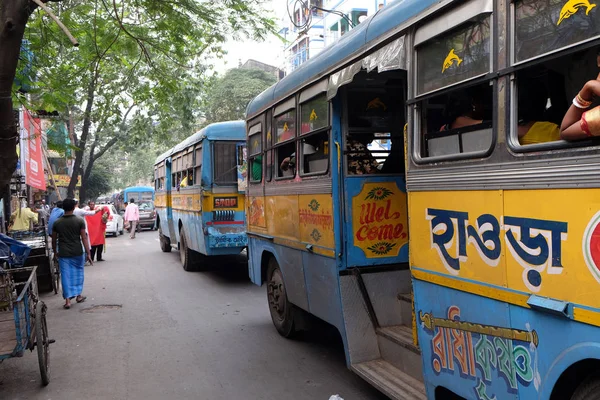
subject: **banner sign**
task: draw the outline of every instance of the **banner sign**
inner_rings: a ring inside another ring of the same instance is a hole
[[[27,109],[22,108],[22,118],[21,141],[22,155],[25,166],[25,170],[26,184],[40,190],[46,190],[46,186],[42,150],[42,146],[41,129],[39,123],[32,117]]]

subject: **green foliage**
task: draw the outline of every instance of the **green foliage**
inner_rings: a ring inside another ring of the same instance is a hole
[[[105,166],[98,164],[91,173],[86,186],[86,199],[82,199],[82,201],[86,201],[90,199],[95,199],[101,195],[109,193],[112,189],[110,181],[110,170]]]
[[[214,79],[209,88],[203,107],[206,123],[218,122],[232,120],[244,119],[247,105],[253,98],[272,85],[277,81],[276,77],[262,70],[256,69],[235,68],[228,71],[223,77]]]
[[[86,157],[92,166],[97,157],[93,155],[114,145],[122,147],[147,145],[150,141],[165,144],[188,137],[197,127],[200,105],[204,102],[206,59],[223,57],[222,45],[228,35],[260,39],[275,31],[274,23],[263,10],[263,0],[232,0],[213,2],[190,0],[172,0],[167,2],[152,0],[127,1],[123,0],[64,0],[48,4],[80,43],[75,49],[64,34],[42,10],[35,11],[30,20],[25,36],[34,55],[33,70],[35,77],[32,82],[24,82],[32,85],[30,109],[58,110],[65,117],[68,111],[72,113],[76,134],[78,138],[75,166],[83,168],[84,151],[91,152]]]
[[[112,189],[116,190],[140,184],[153,186],[154,172],[154,162],[158,154],[162,152],[157,145],[147,144],[138,148],[131,148],[127,150],[118,149],[116,148],[108,154],[100,161],[95,165],[101,165],[110,168],[111,172],[109,180]]]

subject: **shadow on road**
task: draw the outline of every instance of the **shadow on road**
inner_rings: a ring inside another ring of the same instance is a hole
[[[248,272],[248,264],[245,254],[233,256],[220,256],[204,257],[202,267],[203,271],[199,272],[204,274],[209,278],[213,280],[218,284],[231,284],[250,283]]]

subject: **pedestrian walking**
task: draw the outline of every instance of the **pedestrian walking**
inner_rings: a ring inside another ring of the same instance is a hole
[[[63,205],[63,201],[57,201],[56,206],[52,209],[48,222],[48,233],[51,237],[52,233],[52,229],[54,222],[64,215]]]
[[[130,239],[134,239],[136,235],[136,230],[140,231],[139,230],[139,211],[138,207],[135,203],[134,199],[130,199],[130,201],[126,208],[125,212],[124,219],[128,222],[130,231]]]
[[[65,199],[63,202],[64,215],[54,222],[52,233],[52,247],[55,260],[58,260],[61,273],[61,281],[63,289],[63,296],[65,299],[64,309],[70,309],[71,305],[71,301],[74,297],[77,303],[81,303],[85,301],[86,297],[82,295],[84,279],[84,268],[86,260],[92,263],[88,238],[86,232],[85,223],[83,219],[73,214],[77,203],[72,199]]]
[[[87,225],[91,249],[91,256],[92,260],[96,257],[97,262],[104,261],[102,255],[104,250],[106,226],[110,213],[108,207],[102,206],[98,209],[101,211],[93,215],[85,217]],[[89,206],[91,210],[95,209],[95,204],[90,201]]]

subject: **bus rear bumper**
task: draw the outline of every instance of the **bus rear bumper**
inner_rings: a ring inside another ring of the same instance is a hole
[[[231,248],[233,247],[242,248],[247,246],[248,242],[244,226],[229,226],[225,227],[207,227],[207,243],[209,248]]]

